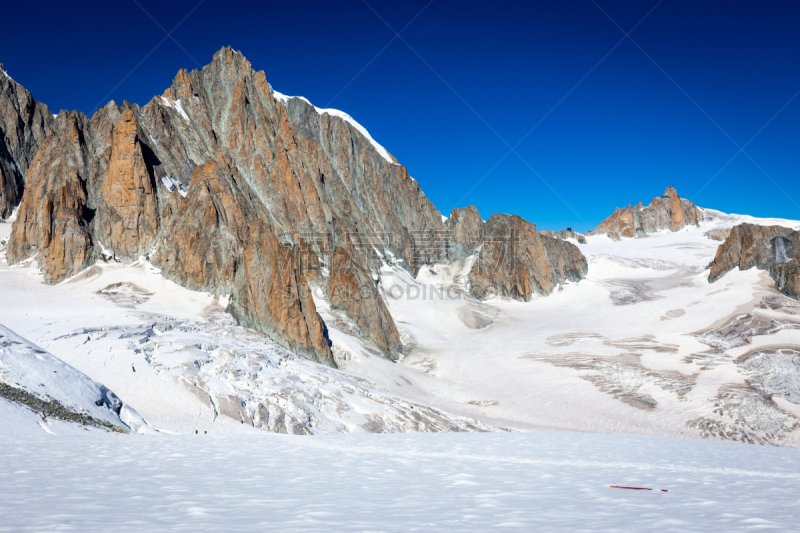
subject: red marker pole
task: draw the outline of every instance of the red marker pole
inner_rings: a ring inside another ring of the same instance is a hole
[[[646,490],[651,491],[655,489],[647,488],[634,487],[616,486],[612,485],[609,487],[614,488],[622,489],[635,490]],[[668,492],[668,490],[666,489],[658,489],[663,492]]]

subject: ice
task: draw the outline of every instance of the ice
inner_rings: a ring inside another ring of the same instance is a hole
[[[361,377],[321,366],[289,352],[265,336],[240,328],[225,310],[230,298],[188,291],[161,277],[158,270],[143,259],[131,265],[102,261],[58,286],[45,286],[33,265],[0,269],[0,286],[7,306],[0,307],[0,320],[13,324],[77,368],[111,388],[156,430],[168,433],[190,433],[196,430],[216,433],[264,431],[307,434],[343,432],[484,431],[494,429],[472,418],[452,414],[419,401],[409,401],[400,395],[390,394]],[[130,428],[142,424],[135,419],[126,419],[121,415]],[[73,301],[81,301],[80,313],[74,312]],[[41,306],[42,301],[54,302],[53,306]]]

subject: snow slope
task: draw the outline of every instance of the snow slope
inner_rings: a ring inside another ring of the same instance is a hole
[[[527,303],[501,299],[479,302],[467,296],[465,282],[472,260],[424,268],[414,280],[388,256],[379,280],[409,353],[398,364],[386,360],[360,338],[345,318],[330,309],[320,288],[314,289],[318,310],[327,323],[340,371],[319,367],[280,348],[265,337],[236,326],[224,310],[224,299],[179,288],[144,260],[131,265],[101,263],[55,288],[43,285],[34,263],[11,267],[0,261],[0,286],[7,304],[0,309],[0,322],[112,389],[158,430],[170,433],[271,431],[301,433],[485,430],[493,428],[551,431],[575,431],[718,439],[798,447],[800,434],[800,304],[777,293],[766,271],[731,272],[714,284],[707,283],[707,268],[719,243],[702,235],[710,229],[744,221],[800,227],[797,221],[766,220],[705,210],[701,227],[615,242],[604,236],[592,236],[580,248],[589,261],[589,278]]]
[[[415,347],[402,361],[402,373],[415,387],[397,381],[397,366],[365,357],[365,345],[321,312],[329,323],[335,350],[347,353],[348,369],[395,393],[496,425],[524,430],[561,430],[709,438],[797,446],[800,436],[800,304],[776,292],[766,271],[733,271],[714,284],[707,283],[708,267],[720,243],[703,236],[708,229],[746,222],[800,227],[797,221],[757,219],[707,210],[701,227],[615,242],[604,236],[592,236],[580,248],[589,261],[588,279],[567,284],[551,295],[526,303],[502,299],[478,302],[467,296],[465,286],[470,261],[422,269],[416,280],[387,260],[380,277],[390,311]]]
[[[53,432],[47,427],[54,420],[66,421],[108,430],[148,432],[148,428],[135,411],[125,404],[108,388],[92,380],[74,368],[6,328],[0,324],[0,410],[15,412],[14,418],[21,416],[19,407],[23,406],[30,411],[24,414],[29,418],[42,419],[37,423],[45,432]]]
[[[47,530],[100,531],[112,528],[123,531],[448,531],[481,532],[489,531],[620,532],[797,531],[798,492],[800,488],[800,450],[684,439],[570,433],[347,435],[308,437],[285,435],[203,435],[138,437],[121,435],[54,436],[20,429],[0,434],[0,531],[42,531]],[[616,490],[608,485],[638,486],[669,490],[660,492]]]

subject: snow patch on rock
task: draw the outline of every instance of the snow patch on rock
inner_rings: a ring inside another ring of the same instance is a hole
[[[301,96],[287,96],[273,89],[273,94],[277,100],[281,101],[285,106],[291,98],[298,98],[313,106],[317,113],[322,114],[327,114],[332,116],[336,116],[347,122],[361,133],[373,146],[386,161],[392,164],[396,164],[385,148],[372,138],[368,131],[348,114],[342,111],[335,109],[325,109],[316,107],[307,99]]]

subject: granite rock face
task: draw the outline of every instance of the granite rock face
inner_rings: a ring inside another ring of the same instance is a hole
[[[641,202],[635,206],[629,206],[625,208],[617,208],[613,214],[587,235],[606,234],[612,239],[643,237],[664,229],[676,231],[688,225],[699,225],[701,214],[699,209],[690,201],[679,197],[675,189],[670,185],[661,197],[654,198],[648,206],[643,206]]]
[[[388,358],[393,360],[397,359],[401,344],[398,330],[379,292],[366,264],[361,258],[362,254],[354,254],[352,246],[338,246],[333,253],[327,291],[332,307],[346,313],[360,329],[364,337],[370,341]]]
[[[496,294],[528,302],[534,294],[549,295],[558,285],[568,281],[578,281],[584,278],[588,271],[587,261],[575,245],[560,239],[540,234],[534,225],[515,215],[495,214],[486,222],[482,246],[469,275],[471,293],[478,298],[486,298]]]
[[[28,171],[39,148],[52,128],[53,116],[46,105],[33,99],[30,93],[22,86],[16,83],[6,72],[0,62],[0,218],[7,219],[21,200]]]
[[[102,256],[130,262],[143,255],[160,267],[165,276],[189,288],[231,295],[231,309],[242,322],[273,336],[289,348],[321,362],[333,365],[324,325],[317,314],[304,271],[311,256],[316,267],[331,268],[335,249],[347,239],[361,243],[352,250],[353,260],[375,271],[389,254],[415,275],[423,263],[444,259],[446,252],[430,245],[445,230],[438,211],[407,172],[344,113],[320,111],[303,99],[286,97],[272,91],[263,72],[256,72],[241,54],[225,47],[201,71],[179,71],[170,88],[144,106],[110,103],[89,118],[77,112],[62,112],[31,166],[26,193],[10,240],[8,257],[12,264],[35,256],[48,282],[56,283],[75,274]],[[389,353],[396,348],[396,329],[378,293],[375,306],[349,305],[348,316]],[[370,324],[380,324],[387,340],[382,343]]]
[[[86,121],[84,116],[73,112],[69,114],[62,113],[55,124],[55,131],[46,139],[29,168],[26,190],[8,244],[8,261],[13,264],[37,254],[40,267],[46,280],[50,282],[58,282],[87,267],[94,259],[92,232],[93,209],[91,208],[88,188],[90,159],[86,138]]]
[[[709,282],[713,283],[735,268],[744,270],[755,267],[759,269],[768,271],[776,283],[776,289],[792,298],[800,299],[800,232],[781,226],[762,226],[744,223],[732,228],[729,235],[718,248],[709,273]]]
[[[241,324],[266,333],[275,340],[298,354],[320,363],[336,367],[324,324],[316,309],[300,258],[300,249],[294,246],[281,246],[273,228],[259,222],[251,228],[251,237],[242,253],[242,262],[236,276],[232,300],[229,309]]]
[[[136,118],[131,108],[126,108],[117,121],[111,134],[111,153],[97,208],[96,233],[100,243],[117,257],[133,261],[147,252],[158,233],[157,200],[155,190],[156,185],[152,173],[152,165],[145,162]]]
[[[473,205],[462,208],[453,209],[449,217],[445,222],[445,228],[447,232],[448,248],[448,258],[452,260],[465,258],[473,254],[480,243],[483,235],[484,223],[476,207]]]

